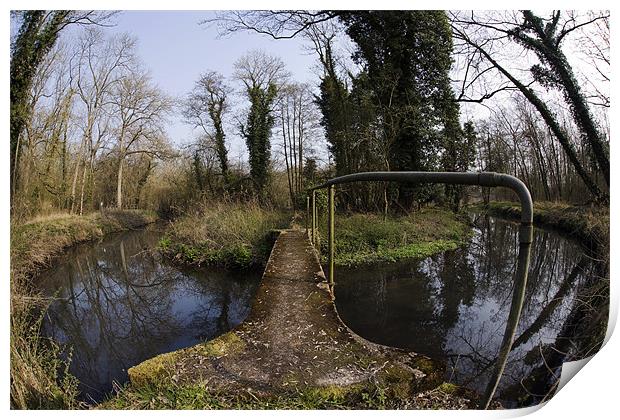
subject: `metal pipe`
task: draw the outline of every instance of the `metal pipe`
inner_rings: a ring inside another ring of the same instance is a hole
[[[317,220],[316,215],[316,191],[312,190],[311,200],[312,214],[312,220],[311,225],[312,223],[311,243],[316,246],[316,224]]]
[[[307,194],[306,199],[306,208],[305,227],[307,237],[309,235],[310,215],[310,198]]]
[[[328,214],[328,264],[329,268],[328,283],[333,294],[334,278],[334,267],[335,245],[335,213],[334,209],[335,205],[334,201],[335,189],[334,185],[329,185],[329,192],[328,205],[329,209]]]
[[[520,242],[527,241],[531,242],[533,213],[533,203],[528,189],[519,179],[510,175],[491,172],[436,172],[396,171],[394,172],[365,172],[341,176],[329,180],[323,184],[312,188],[313,191],[335,185],[352,182],[371,181],[387,181],[416,183],[435,183],[469,185],[476,185],[488,187],[506,187],[512,189],[518,196],[522,208],[521,223],[528,226],[520,230]]]
[[[486,409],[488,408],[503,373],[512,344],[522,309],[527,281],[530,253],[533,236],[533,205],[530,193],[524,183],[517,178],[510,175],[491,172],[412,172],[366,172],[347,175],[331,179],[323,184],[313,188],[312,191],[322,188],[331,188],[335,185],[352,182],[371,181],[387,181],[417,183],[434,183],[472,185],[477,185],[487,187],[504,187],[512,189],[518,196],[521,206],[521,221],[519,233],[519,249],[517,270],[515,274],[511,306],[502,342],[498,355],[495,369],[479,407]],[[332,250],[330,241],[330,254]],[[330,261],[334,261],[330,255]]]
[[[501,378],[513,343],[523,304],[527,282],[531,243],[520,243],[519,248],[517,270],[515,274],[512,303],[504,335],[497,358],[495,368],[479,406],[482,409],[488,409]]]

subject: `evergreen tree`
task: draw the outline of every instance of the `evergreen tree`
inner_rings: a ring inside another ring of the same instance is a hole
[[[358,46],[353,58],[364,67],[368,83],[374,93],[374,99],[382,130],[384,146],[388,149],[388,157],[391,170],[438,170],[443,136],[452,120],[458,120],[458,107],[454,103],[449,78],[452,44],[449,22],[443,11],[364,11],[360,12],[345,12],[339,15],[346,27],[347,33]],[[413,188],[405,185],[400,187],[401,203],[410,204],[415,196],[419,202],[432,198],[436,189],[431,187]]]

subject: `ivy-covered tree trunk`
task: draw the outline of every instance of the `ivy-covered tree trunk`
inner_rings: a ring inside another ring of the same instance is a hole
[[[215,130],[215,149],[220,165],[221,170],[225,183],[228,183],[229,179],[228,158],[228,153],[225,142],[225,134],[223,128],[221,114],[221,105],[220,107],[220,111],[212,114],[213,122]]]
[[[536,53],[543,65],[533,66],[532,71],[536,79],[545,86],[552,86],[562,91],[584,140],[590,146],[593,159],[602,173],[608,187],[610,183],[609,149],[595,122],[585,98],[568,61],[560,46],[566,32],[558,29],[557,24],[545,24],[541,18],[527,10],[523,12],[524,22],[522,29],[514,31],[511,35],[522,45]],[[522,31],[533,31],[534,37],[525,35]]]
[[[44,58],[54,45],[58,37],[59,32],[65,24],[70,11],[56,11],[50,12],[41,10],[20,11],[22,23],[11,49],[10,78],[10,144],[11,196],[15,192],[19,178],[20,137],[31,116],[32,110],[29,103],[29,95],[35,75]]]
[[[277,93],[277,89],[275,84],[270,84],[266,90],[258,86],[253,86],[248,89],[248,95],[251,105],[246,124],[241,126],[242,135],[245,139],[249,154],[250,175],[254,182],[259,197],[264,198],[269,180],[270,148],[270,141],[271,131],[275,122],[271,109],[272,105]]]

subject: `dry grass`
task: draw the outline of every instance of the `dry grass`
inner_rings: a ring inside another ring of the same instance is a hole
[[[76,216],[57,214],[34,219],[24,224],[11,226],[11,276],[10,289],[11,297],[10,320],[11,324],[10,339],[10,354],[11,366],[10,399],[12,407],[20,409],[45,408],[55,409],[62,408],[75,408],[81,406],[77,399],[77,382],[67,372],[67,364],[58,359],[59,346],[40,336],[41,314],[44,313],[47,301],[40,296],[31,280],[41,270],[47,267],[67,248],[80,242],[100,238],[108,233],[134,228],[156,220],[154,215],[136,211],[109,211],[104,214],[96,213],[85,216]]]
[[[291,215],[272,209],[265,208],[254,202],[241,203],[240,202],[205,202],[193,211],[172,223],[165,238],[161,241],[160,245],[165,254],[184,263],[197,265],[208,264],[246,266],[265,262],[271,249],[270,232],[288,227]]]

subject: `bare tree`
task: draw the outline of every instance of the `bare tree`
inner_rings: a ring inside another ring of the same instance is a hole
[[[218,27],[220,35],[224,36],[233,33],[241,31],[249,31],[269,36],[275,39],[289,39],[305,32],[312,27],[321,23],[329,21],[338,16],[338,11],[281,10],[255,10],[251,11],[229,11],[217,12],[215,18],[202,20],[202,24],[210,25],[214,24]]]
[[[315,105],[313,95],[309,85],[305,84],[291,83],[282,87],[278,113],[282,138],[282,150],[285,160],[290,198],[294,208],[297,204],[297,200],[305,190],[304,169],[304,161],[312,152],[319,120],[318,110]]]
[[[261,50],[252,50],[240,58],[235,63],[235,68],[234,77],[242,83],[247,91],[257,88],[266,90],[272,85],[279,89],[291,74],[285,69],[285,64],[280,57],[272,56]]]
[[[542,18],[529,11],[511,12],[480,15],[472,12],[452,13],[452,25],[457,51],[466,56],[460,99],[475,102],[481,102],[504,90],[518,90],[537,110],[561,145],[569,160],[595,199],[604,202],[608,201],[608,194],[601,189],[576,152],[574,143],[563,128],[557,117],[543,98],[532,86],[536,84],[546,89],[555,89],[563,94],[582,139],[590,147],[592,160],[596,165],[596,170],[601,172],[607,186],[609,185],[609,161],[608,140],[602,135],[592,114],[582,90],[562,49],[562,43],[573,31],[602,20],[603,16],[596,16],[583,20],[574,14],[555,11],[547,18]],[[508,63],[502,63],[502,52],[516,46],[521,48],[521,53],[537,56],[539,63],[531,67],[528,81],[524,80]],[[492,76],[501,76],[502,83],[495,89],[486,89],[477,99],[466,94],[476,86],[485,85]]]
[[[83,112],[82,137],[76,163],[71,190],[71,211],[82,214],[86,181],[89,175],[94,182],[93,169],[95,158],[100,148],[110,138],[112,129],[110,114],[114,91],[128,71],[135,67],[135,58],[134,51],[135,41],[127,35],[122,35],[106,40],[102,32],[96,29],[86,31],[80,40],[75,65],[72,71],[73,85],[81,104],[80,108]],[[76,200],[78,177],[81,168],[82,173],[79,206]]]
[[[594,106],[598,106],[606,108],[610,108],[610,99],[608,90],[602,86],[609,86],[611,69],[610,56],[610,40],[609,11],[590,11],[588,14],[592,24],[583,26],[579,28],[579,35],[577,39],[577,46],[579,51],[584,57],[584,61],[589,65],[592,75],[585,74],[581,76],[586,80],[589,89],[588,98],[589,103]]]
[[[165,132],[163,126],[165,118],[172,108],[172,100],[157,87],[152,86],[149,76],[144,72],[137,72],[128,75],[122,79],[115,89],[114,100],[115,115],[118,121],[116,132],[117,143],[115,148],[118,154],[117,185],[116,199],[118,208],[122,208],[122,190],[124,162],[129,155],[144,154],[156,157],[164,157],[170,154],[165,139]]]
[[[55,10],[49,11],[43,10],[11,11],[12,18],[21,26],[15,37],[11,42],[10,85],[10,139],[12,196],[18,186],[18,166],[21,146],[20,137],[33,111],[32,105],[27,102],[36,74],[48,53],[52,50],[62,30],[69,25],[75,24],[86,25],[102,25],[112,17],[116,12]]]
[[[31,116],[26,122],[21,137],[21,152],[24,159],[20,159],[17,169],[21,175],[19,181],[19,194],[14,196],[13,210],[28,208],[27,201],[44,201],[43,195],[49,194],[62,203],[63,187],[53,179],[58,159],[65,163],[63,150],[66,150],[66,139],[70,124],[74,94],[70,87],[68,82],[66,61],[67,51],[63,45],[57,45],[46,57],[35,76],[29,98],[28,108],[32,109]]]

